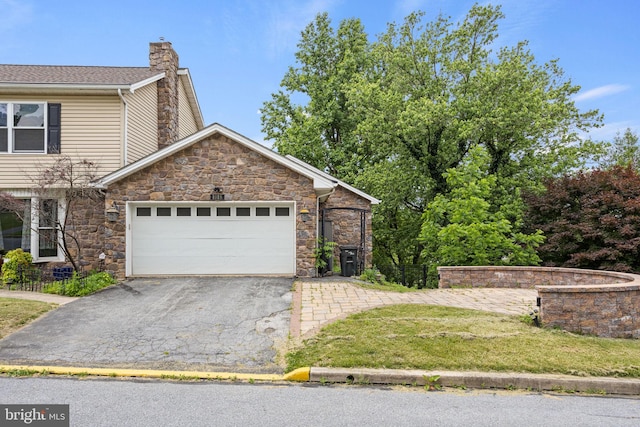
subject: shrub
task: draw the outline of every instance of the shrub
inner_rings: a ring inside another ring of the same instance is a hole
[[[526,222],[530,230],[541,229],[548,238],[537,250],[545,265],[554,266],[610,270],[628,272],[640,271],[640,175],[631,167],[617,167],[607,170],[597,170],[579,173],[549,180],[545,183],[546,192],[542,194],[527,194],[525,200],[528,206]]]
[[[18,270],[25,272],[31,267],[33,259],[31,254],[20,249],[15,249],[8,252],[3,256],[2,275],[2,281],[6,284],[12,283],[18,280]]]
[[[95,292],[101,289],[116,283],[116,281],[108,272],[98,272],[90,275],[84,278],[75,273],[70,280],[57,281],[44,286],[42,292],[46,293],[77,297],[80,296],[85,296]]]

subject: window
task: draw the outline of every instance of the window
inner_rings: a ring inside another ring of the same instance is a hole
[[[256,207],[256,216],[260,217],[261,216],[270,216],[270,208],[268,207]]]
[[[276,207],[275,210],[275,215],[278,216],[289,216],[289,208],[287,207]]]
[[[61,104],[49,104],[42,102],[0,102],[0,153],[60,153],[60,120]]]
[[[211,216],[211,208],[207,207],[197,207],[196,213],[197,211],[197,216]]]
[[[236,210],[236,216],[239,217],[249,217],[251,214],[251,208],[247,207],[237,207]]]
[[[183,217],[187,216],[191,216],[191,208],[189,207],[178,207],[176,212],[177,216]]]
[[[30,252],[31,246],[30,229],[31,205],[29,200],[21,200],[22,208],[17,205],[15,211],[11,211],[0,208],[0,251],[7,252],[14,249],[21,248],[26,252]]]
[[[138,207],[136,210],[136,215],[139,217],[150,217],[151,215],[151,208],[149,207]]]
[[[227,207],[220,207],[216,208],[216,214],[218,217],[222,217],[223,216],[227,217],[231,216],[231,208]]]
[[[156,216],[160,217],[161,216],[171,216],[171,208],[169,207],[157,207],[156,210]]]
[[[39,215],[38,228],[38,258],[49,257],[53,257],[57,256],[58,240],[58,232],[57,228],[58,218],[58,204],[57,200],[51,199],[44,199],[39,201],[39,207],[38,211]]]
[[[59,247],[60,232],[58,227],[59,223],[59,204],[57,199],[24,199],[18,202],[23,206],[17,206],[11,211],[4,209],[0,209],[0,251],[7,252],[14,249],[20,248],[32,254],[34,261],[57,259],[61,258]]]

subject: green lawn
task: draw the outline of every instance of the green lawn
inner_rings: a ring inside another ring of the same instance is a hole
[[[302,347],[286,354],[287,370],[305,366],[386,368],[395,369],[454,370],[546,373],[601,376],[640,377],[640,340],[609,339],[578,335],[562,331],[533,327],[518,317],[458,308],[421,305],[397,305],[359,313],[325,327],[319,334],[303,343]]]
[[[10,298],[0,298],[0,339],[10,334],[31,321],[36,319],[43,314],[56,307],[55,304],[37,301],[25,300]]]

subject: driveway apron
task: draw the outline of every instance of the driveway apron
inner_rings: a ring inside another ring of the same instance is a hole
[[[0,341],[0,363],[15,364],[155,369],[199,370],[268,373],[281,373],[282,369],[276,362],[276,346],[286,339],[289,331],[292,280],[280,278],[242,277],[181,277],[134,279],[65,305]]]

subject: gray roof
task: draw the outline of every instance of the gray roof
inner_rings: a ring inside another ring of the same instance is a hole
[[[143,81],[161,73],[151,70],[147,67],[118,67],[96,66],[54,66],[32,65],[0,65],[0,83],[21,84],[67,84],[90,85],[129,85]]]

